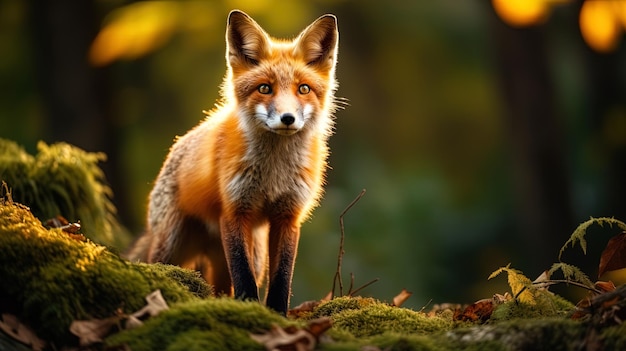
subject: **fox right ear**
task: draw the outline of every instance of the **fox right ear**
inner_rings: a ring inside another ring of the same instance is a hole
[[[251,65],[257,65],[260,60],[265,56],[268,46],[269,37],[261,27],[249,16],[243,12],[238,10],[234,10],[230,12],[228,19],[226,37],[227,47],[226,58],[230,67],[234,70],[245,68]]]

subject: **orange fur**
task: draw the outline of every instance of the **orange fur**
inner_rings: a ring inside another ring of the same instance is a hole
[[[205,278],[221,293],[233,293],[240,298],[258,299],[258,286],[268,277],[266,302],[268,306],[286,314],[301,225],[321,198],[328,153],[327,140],[332,131],[334,107],[335,69],[338,35],[335,16],[329,15],[321,16],[292,41],[272,39],[246,14],[235,10],[229,15],[226,37],[228,70],[222,86],[223,101],[201,123],[175,142],[160,172],[150,196],[147,230],[132,249],[130,257],[151,262],[165,262],[200,270]]]

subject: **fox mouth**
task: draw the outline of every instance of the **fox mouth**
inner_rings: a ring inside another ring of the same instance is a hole
[[[299,130],[300,129],[292,128],[270,128],[271,131],[277,134],[282,135],[287,135],[285,136],[296,134]]]

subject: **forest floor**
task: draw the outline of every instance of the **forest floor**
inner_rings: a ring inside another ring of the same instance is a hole
[[[477,350],[587,350],[626,349],[626,327],[622,322],[626,316],[626,286],[616,287],[609,282],[592,283],[576,268],[563,263],[533,282],[515,269],[504,266],[492,275],[506,274],[512,292],[487,298],[466,306],[445,305],[426,311],[415,311],[400,306],[409,293],[402,292],[391,303],[355,296],[354,290],[343,296],[308,302],[291,310],[288,317],[280,316],[258,303],[213,296],[210,287],[196,273],[169,265],[132,263],[81,235],[70,222],[46,228],[27,208],[5,197],[0,203],[0,308],[2,315],[0,322],[0,348],[22,350],[210,350]],[[548,286],[564,282],[588,287],[589,297],[576,305],[550,292]],[[619,264],[624,233],[611,240],[617,247],[608,259],[610,269]],[[564,278],[552,281],[548,275],[560,271]],[[573,242],[584,240],[584,236],[573,237]]]

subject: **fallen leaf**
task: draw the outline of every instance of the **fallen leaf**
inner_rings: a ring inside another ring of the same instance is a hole
[[[74,234],[79,234],[79,237],[74,239],[83,238],[85,237],[80,234],[81,227],[80,222],[72,223],[62,216],[58,215],[56,217],[46,220],[44,224],[50,228],[59,228],[63,231],[69,234]],[[70,236],[74,238],[74,236],[70,235]]]
[[[317,338],[327,330],[332,327],[332,321],[330,318],[326,317],[321,317],[323,318],[318,318],[310,321],[305,329],[309,331],[313,336]]]
[[[621,323],[622,316],[620,304],[623,304],[624,294],[622,286],[619,287],[623,291],[618,291],[613,282],[609,281],[599,281],[594,284],[595,288],[602,293],[591,292],[583,299],[576,304],[576,311],[572,314],[571,318],[575,320],[594,314],[602,314],[604,320],[607,320],[616,318]]]
[[[571,318],[571,319],[576,320],[582,319],[584,317],[590,314],[589,308],[591,305],[591,298],[589,297],[585,297],[585,298],[579,301],[576,305],[576,310],[572,313]]]
[[[320,300],[309,300],[311,301],[306,301],[288,311],[288,316],[290,317],[297,318],[301,317],[305,314],[312,311],[324,301]]]
[[[301,317],[306,313],[311,312],[319,305],[324,302],[330,301],[332,298],[332,291],[325,296],[320,300],[314,300],[306,301],[288,311],[288,316],[290,317],[297,318]]]
[[[614,291],[616,288],[615,284],[611,281],[597,281],[594,285],[595,288],[603,292],[607,292]]]
[[[105,337],[110,334],[111,329],[119,323],[123,316],[115,316],[103,319],[81,320],[73,321],[70,326],[70,332],[78,337],[79,337],[79,342],[81,346],[86,346],[102,342]]]
[[[101,319],[81,320],[73,321],[70,326],[70,332],[78,337],[81,346],[86,346],[102,342],[104,337],[110,334],[112,328],[120,323],[121,320],[126,319],[125,328],[130,329],[143,325],[142,319],[155,316],[164,310],[169,308],[167,304],[163,298],[160,290],[156,290],[146,296],[147,305],[142,308],[133,314],[126,316],[119,310],[116,315],[108,318]]]
[[[300,329],[294,326],[283,328],[274,324],[271,330],[263,334],[250,334],[252,339],[262,344],[269,351],[293,350],[300,351],[311,351],[315,349],[320,335],[330,328],[332,324],[331,318],[323,317],[310,321],[306,328]]]
[[[544,289],[548,290],[548,286],[550,286],[545,283],[546,282],[550,279],[550,273],[547,269],[532,282],[532,283],[536,288],[540,289]]]
[[[399,307],[412,295],[412,292],[407,291],[406,289],[402,289],[402,290],[399,294],[394,297],[392,302],[392,306]]]
[[[624,231],[610,239],[601,255],[598,273],[598,277],[602,276],[606,272],[626,268],[626,231]]]
[[[458,309],[454,311],[453,320],[458,321],[467,321],[476,322],[474,321],[486,322],[490,317],[494,309],[494,298],[490,299],[483,299],[476,302],[468,306],[462,311]]]
[[[127,320],[125,325],[126,329],[132,329],[137,327],[143,325],[142,319],[143,320],[149,317],[153,317],[157,315],[161,312],[165,310],[170,309],[163,297],[160,290],[156,290],[146,296],[147,305],[142,308],[129,316]]]
[[[8,314],[2,314],[2,320],[0,320],[0,329],[4,331],[8,335],[14,339],[25,344],[33,349],[33,350],[38,351],[43,350],[46,344],[44,341],[37,337],[35,333],[27,326],[21,323],[16,316]]]

